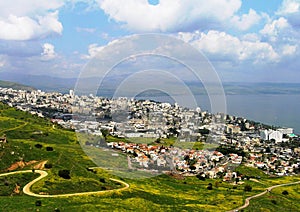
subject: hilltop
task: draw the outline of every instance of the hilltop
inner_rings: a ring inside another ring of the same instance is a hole
[[[11,88],[17,90],[29,90],[27,91],[37,90],[33,87],[29,86],[13,82],[0,80],[0,87],[7,88]]]

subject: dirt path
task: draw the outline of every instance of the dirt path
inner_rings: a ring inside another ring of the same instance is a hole
[[[300,184],[300,181],[298,181],[296,182],[288,183],[276,185],[269,187],[263,192],[250,197],[246,198],[245,202],[243,206],[240,206],[240,207],[230,211],[228,212],[233,212],[238,211],[244,209],[249,206],[250,202],[251,199],[259,197],[269,192],[273,189],[278,187],[287,186],[291,185]]]
[[[1,134],[11,131],[21,128],[25,127],[28,123],[26,122],[22,122],[24,123],[20,125],[13,128],[11,128],[4,130],[0,131],[0,135]]]
[[[117,189],[100,191],[86,192],[75,193],[67,194],[49,195],[39,194],[33,193],[30,189],[32,185],[42,179],[48,175],[49,174],[45,171],[41,170],[35,170],[36,173],[40,174],[40,176],[27,184],[23,187],[23,193],[30,196],[45,198],[60,197],[80,196],[83,195],[101,194],[108,193],[118,191],[122,191],[128,189],[130,185],[120,180],[110,178],[110,180],[117,182],[123,185],[124,185],[124,187]],[[29,173],[33,171],[31,170],[26,170],[22,171],[10,172],[8,173],[0,174],[0,177],[9,175],[25,173]]]

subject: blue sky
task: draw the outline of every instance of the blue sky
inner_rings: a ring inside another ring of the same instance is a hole
[[[142,33],[159,33],[173,36],[186,42],[203,53],[211,62],[223,81],[259,81],[282,82],[300,82],[300,10],[300,0],[202,0],[83,0],[54,0],[50,1],[38,0],[12,0],[0,2],[0,72],[18,73],[36,75],[44,75],[66,77],[77,77],[85,65],[105,46],[117,39],[121,39],[125,36]]]

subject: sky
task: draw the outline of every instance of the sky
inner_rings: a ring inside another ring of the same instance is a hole
[[[65,77],[78,77],[85,66],[98,52],[115,41],[131,35],[150,33],[157,33],[171,36],[182,40],[198,50],[209,60],[219,75],[222,81],[253,82],[300,82],[300,0],[174,0],[53,0],[49,1],[41,0],[12,0],[8,1],[0,0],[0,72],[19,74],[42,75]]]

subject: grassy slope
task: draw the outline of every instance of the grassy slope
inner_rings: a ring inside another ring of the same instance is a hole
[[[271,193],[269,193],[258,199],[256,199],[252,200],[250,206],[244,211],[296,211],[300,211],[300,204],[299,200],[300,196],[300,185],[295,185],[293,186],[289,186],[276,188],[271,191]],[[288,191],[288,195],[285,195],[281,193],[284,191]]]
[[[270,179],[255,169],[255,174],[262,177],[259,183],[250,181],[245,182],[253,187],[252,192],[243,192],[244,185],[237,186],[217,180],[211,180],[201,181],[194,177],[188,177],[183,180],[178,180],[165,175],[142,179],[122,179],[131,185],[127,191],[106,194],[64,198],[42,198],[42,206],[35,206],[35,202],[38,198],[30,197],[25,195],[9,196],[0,196],[1,207],[9,211],[32,211],[38,208],[42,211],[53,211],[55,207],[63,211],[110,211],[114,210],[123,211],[127,210],[148,211],[225,211],[243,204],[245,198],[265,190],[265,188],[271,185],[299,180],[299,177]],[[0,170],[4,170],[12,163],[23,157],[25,161],[36,160],[46,160],[53,164],[53,168],[48,170],[49,176],[32,187],[35,192],[66,193],[97,190],[102,187],[113,188],[118,186],[109,181],[110,173],[97,168],[97,174],[87,172],[86,167],[95,166],[84,153],[78,143],[75,132],[61,129],[57,126],[53,126],[48,120],[38,118],[0,104],[0,132],[6,134],[9,142],[5,149],[0,150]],[[278,187],[278,204],[269,206],[270,198],[265,197],[253,203],[262,207],[268,208],[276,212],[279,206],[282,210],[293,204],[297,205],[300,196],[297,190],[297,185],[287,188],[290,194],[283,197]],[[70,169],[72,180],[62,180],[57,174],[60,169]],[[238,170],[245,173],[254,173],[252,169],[242,167]],[[208,183],[213,183],[213,190],[207,190]],[[99,183],[99,178],[105,178],[106,184]],[[47,146],[53,147],[54,151],[46,151]],[[36,148],[34,144],[42,144],[42,148]],[[251,205],[250,210],[254,210],[258,208]],[[28,179],[20,180],[22,185]],[[37,134],[40,130],[44,134]],[[12,150],[16,153],[11,155]],[[282,200],[287,197],[288,201]]]

